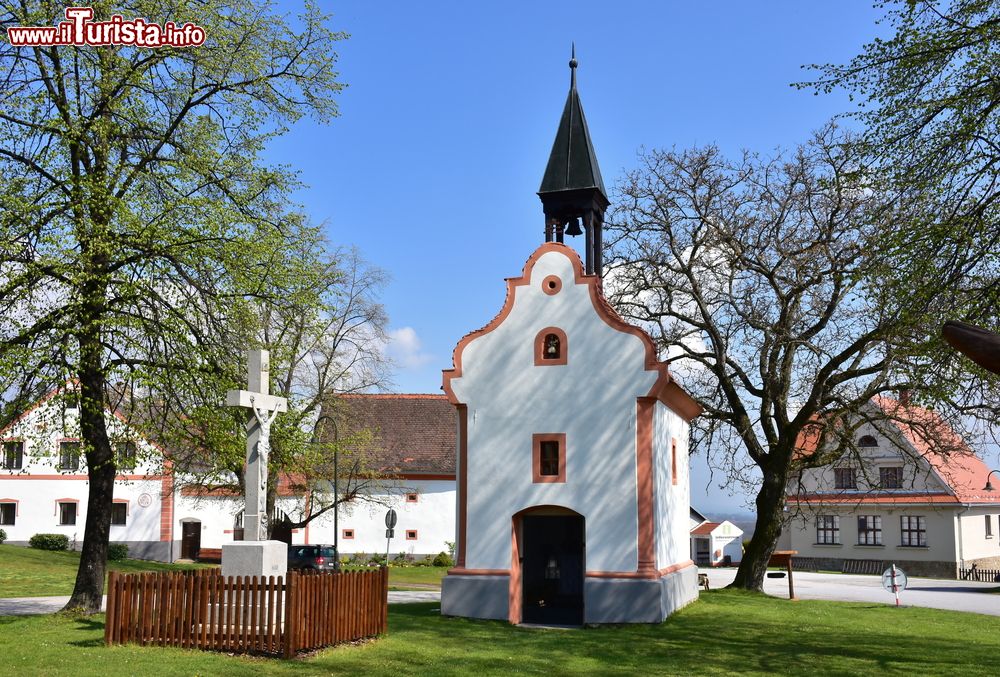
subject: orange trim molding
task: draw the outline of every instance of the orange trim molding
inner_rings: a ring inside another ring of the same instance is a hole
[[[556,294],[561,290],[562,282],[558,276],[554,275],[549,275],[543,279],[541,287],[544,293],[551,296]]]
[[[694,565],[692,559],[657,570],[628,572],[604,571],[586,571],[585,576],[589,578],[622,579],[657,579],[669,574],[676,572]]]
[[[567,446],[565,433],[534,433],[532,437],[532,483],[566,483]],[[541,470],[541,450],[543,442],[556,442],[558,446],[558,475],[542,475]]]
[[[19,516],[19,500],[11,498],[0,498],[0,504],[11,503],[15,504],[15,517]]]
[[[654,490],[653,445],[654,410],[656,400],[648,397],[637,398],[636,437],[637,505],[638,532],[637,536],[638,568],[639,573],[648,573],[655,570],[654,525],[653,494]]]
[[[355,538],[355,534],[354,529],[342,529],[341,535],[341,539],[346,540],[352,540]]]
[[[546,327],[537,334],[534,341],[534,362],[535,366],[547,366],[566,365],[568,358],[568,340],[565,332],[561,329],[557,327]],[[553,333],[557,338],[559,342],[559,353],[558,357],[552,358],[547,358],[544,354],[546,337]]]
[[[510,570],[496,569],[467,569],[463,567],[455,567],[448,570],[447,575],[490,576],[506,576],[510,574]]]

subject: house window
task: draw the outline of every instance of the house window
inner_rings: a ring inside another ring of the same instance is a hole
[[[123,502],[117,502],[112,504],[111,521],[111,525],[122,526],[126,525],[127,515],[127,504]]]
[[[557,476],[559,472],[559,447],[558,442],[554,441],[541,441],[540,460],[540,468],[539,473],[543,476]]]
[[[0,503],[0,525],[15,525],[17,504],[12,502]]]
[[[900,517],[901,523],[901,545],[909,547],[927,547],[926,534],[926,524],[925,517],[921,516],[909,516],[905,515]]]
[[[11,469],[9,470],[21,469],[23,465],[23,455],[24,445],[23,441],[5,441],[3,444],[3,469]]]
[[[58,504],[59,508],[59,525],[75,525],[77,517],[77,503],[73,502],[61,502]]]
[[[59,446],[59,469],[65,471],[74,471],[79,469],[80,457],[80,443],[75,441],[62,441]]]
[[[406,530],[406,540],[417,540],[418,536],[418,534],[417,530]]]
[[[839,516],[833,515],[819,515],[816,519],[816,540],[817,544],[840,544],[839,531]]]
[[[857,489],[855,468],[834,468],[835,489]]]
[[[116,457],[116,466],[119,471],[134,471],[136,464],[137,449],[135,443],[131,442],[126,442],[118,447]]]
[[[673,438],[671,441],[671,481],[673,485],[678,485],[677,454],[677,441]]]
[[[865,435],[860,438],[858,442],[858,447],[877,447],[878,445],[877,439],[873,436],[869,435]]]
[[[548,327],[539,332],[536,336],[534,345],[535,361],[535,366],[542,366],[563,365],[567,364],[567,352],[568,348],[566,335],[564,331],[556,327]]]
[[[992,529],[992,522],[991,515],[985,515],[985,538],[993,538]]]
[[[551,434],[533,434],[532,467],[533,483],[565,483],[566,469],[566,434]]]
[[[903,484],[903,478],[902,467],[880,467],[880,486],[884,489],[895,489],[902,488]]]
[[[351,540],[355,538],[354,529],[343,529],[341,534],[341,538],[347,540]]]
[[[407,493],[405,499],[407,503],[417,503],[419,499],[418,493]]]
[[[858,545],[882,545],[882,528],[881,517],[878,515],[863,515],[858,517]]]

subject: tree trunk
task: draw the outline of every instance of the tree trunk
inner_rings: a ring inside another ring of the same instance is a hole
[[[81,557],[73,593],[65,608],[79,610],[89,613],[100,613],[106,567],[115,476],[116,472],[106,427],[102,377],[89,371],[81,372],[80,423],[88,467],[89,493]]]
[[[783,475],[764,469],[764,480],[756,498],[757,518],[754,533],[746,549],[734,580],[730,587],[762,592],[767,566],[771,556],[775,549],[782,526],[785,491],[785,479]]]
[[[105,401],[106,374],[104,370],[101,334],[101,322],[104,311],[106,282],[100,274],[91,274],[85,279],[81,292],[82,303],[78,340],[80,353],[79,372],[79,393],[80,433],[87,462],[89,491],[81,557],[74,589],[65,609],[80,610],[87,614],[100,612],[104,585],[116,469],[107,431]],[[92,269],[100,270],[97,264]]]

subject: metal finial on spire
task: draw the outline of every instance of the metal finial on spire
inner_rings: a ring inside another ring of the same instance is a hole
[[[573,41],[571,49],[571,60],[569,61],[569,65],[571,69],[571,88],[576,88],[576,69],[578,65],[575,55],[575,41]]]

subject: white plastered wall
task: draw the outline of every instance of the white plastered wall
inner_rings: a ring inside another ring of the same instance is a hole
[[[4,441],[21,441],[24,446],[22,469],[0,469],[0,503],[12,502],[16,504],[15,524],[0,525],[6,532],[8,541],[25,542],[38,533],[65,534],[78,549],[82,543],[89,493],[86,460],[81,452],[79,469],[65,472],[59,468],[59,441],[79,439],[79,418],[77,409],[64,409],[58,400],[51,400],[28,412],[0,435]],[[126,524],[110,526],[110,541],[115,542],[159,541],[162,481],[158,477],[163,456],[156,447],[135,435],[124,422],[109,413],[106,418],[109,435],[114,446],[126,440],[134,442],[138,448],[136,468],[118,476],[114,486],[114,500],[126,503]],[[59,502],[77,502],[76,524],[71,525],[59,524]]]
[[[689,437],[689,426],[681,417],[658,401],[655,406],[653,447],[654,473],[654,507],[657,568],[661,569],[690,560],[690,489],[688,445]],[[673,483],[672,466],[672,444],[676,444],[677,483]],[[689,516],[682,520],[677,516]]]
[[[595,311],[587,284],[575,284],[573,266],[566,254],[549,251],[535,261],[529,284],[515,287],[511,312],[496,329],[468,343],[462,357],[463,375],[450,381],[457,399],[468,405],[468,485],[466,567],[476,569],[508,569],[511,563],[511,516],[533,506],[558,505],[579,512],[586,520],[586,569],[623,572],[637,569],[636,438],[636,398],[647,394],[657,378],[656,372],[644,370],[645,348],[641,339],[610,327]],[[532,483],[532,437],[533,433],[566,433],[566,483]],[[567,334],[567,365],[534,366],[534,338],[549,325],[562,329]],[[553,274],[563,283],[560,292],[551,296],[541,291],[542,280]],[[687,524],[686,507],[679,522]]]

